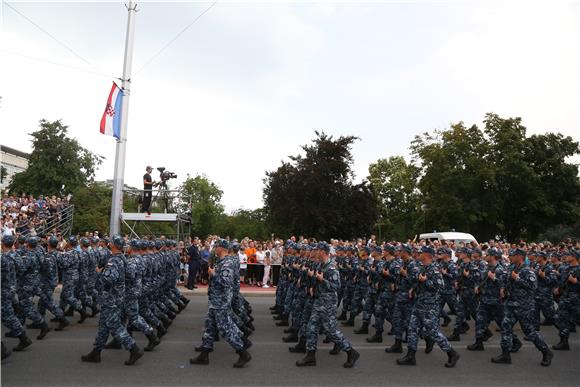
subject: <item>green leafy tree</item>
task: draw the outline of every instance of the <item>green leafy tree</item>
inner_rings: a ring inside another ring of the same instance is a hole
[[[245,237],[249,237],[255,239],[265,240],[271,237],[269,228],[267,226],[266,215],[263,209],[248,210],[244,209],[239,209],[230,214],[222,214],[217,221],[215,233],[222,236],[227,236],[234,238],[241,239]]]
[[[33,150],[29,159],[28,167],[25,171],[15,174],[9,186],[10,191],[16,193],[26,192],[36,195],[41,194],[52,195],[73,193],[77,188],[85,186],[93,180],[96,170],[102,161],[102,157],[95,154],[80,145],[77,140],[68,137],[68,127],[62,124],[60,120],[52,122],[40,120],[40,130],[30,134]]]
[[[290,162],[285,162],[275,171],[267,172],[263,194],[268,221],[273,230],[279,235],[286,235],[290,233],[301,233],[319,238],[346,237],[369,234],[377,218],[376,202],[370,189],[366,183],[354,185],[353,181],[351,145],[358,139],[352,136],[342,136],[335,139],[323,132],[315,132],[316,136],[310,145],[301,146],[305,155],[290,156]]]
[[[378,203],[380,216],[378,228],[382,229],[381,235],[388,239],[405,240],[413,234],[413,222],[417,216],[417,210],[419,203],[419,194],[417,185],[420,170],[415,165],[406,162],[402,156],[394,156],[387,159],[380,159],[369,166],[369,174],[368,181]]]
[[[73,227],[73,233],[83,233],[87,231],[92,231],[97,230],[104,235],[108,233],[110,217],[112,192],[112,188],[98,183],[91,183],[90,185],[78,187],[73,193],[71,202],[75,207]]]
[[[180,193],[184,199],[185,202],[183,210],[190,210],[192,221],[192,232],[196,235],[204,236],[214,233],[217,220],[224,210],[221,200],[223,192],[216,184],[203,175],[198,175],[192,178],[188,174],[187,178],[179,188]]]

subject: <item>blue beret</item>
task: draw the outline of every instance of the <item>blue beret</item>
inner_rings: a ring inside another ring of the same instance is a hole
[[[423,246],[421,249],[421,253],[426,253],[432,255],[432,256],[435,255],[435,249],[433,247],[429,246]]]
[[[11,235],[4,235],[2,238],[2,244],[8,247],[12,247],[14,243],[14,237]]]
[[[112,237],[112,241],[113,245],[120,249],[123,249],[125,245],[125,240],[119,235],[117,234]]]
[[[223,239],[219,239],[215,244],[216,248],[219,247],[223,248],[228,249],[230,248],[230,244],[227,240]]]

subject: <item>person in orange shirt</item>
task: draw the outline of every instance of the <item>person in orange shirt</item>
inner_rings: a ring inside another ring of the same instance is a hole
[[[256,250],[254,241],[250,241],[248,246],[249,247],[245,249],[245,253],[247,257],[248,262],[247,271],[247,275],[249,283],[253,287],[256,283],[256,254],[257,250]]]

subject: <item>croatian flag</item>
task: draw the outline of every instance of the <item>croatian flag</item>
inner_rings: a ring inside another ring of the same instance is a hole
[[[121,126],[121,108],[123,95],[123,91],[113,82],[113,84],[107,102],[106,108],[103,114],[100,124],[100,131],[102,134],[114,136],[117,140],[120,140]]]

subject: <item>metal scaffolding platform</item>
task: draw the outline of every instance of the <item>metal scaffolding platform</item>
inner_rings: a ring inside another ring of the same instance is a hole
[[[141,199],[144,191],[138,190],[126,189],[124,192],[124,207],[132,207],[130,208],[123,208],[120,218],[122,226],[126,228],[132,236],[139,238],[145,235],[157,236],[164,235],[173,239],[183,240],[191,234],[191,216],[189,199],[185,200],[182,196],[180,191],[164,189],[153,191],[153,195],[150,208],[151,213],[141,212]],[[172,223],[176,226],[170,233],[167,227],[156,227],[155,224],[167,224]]]

